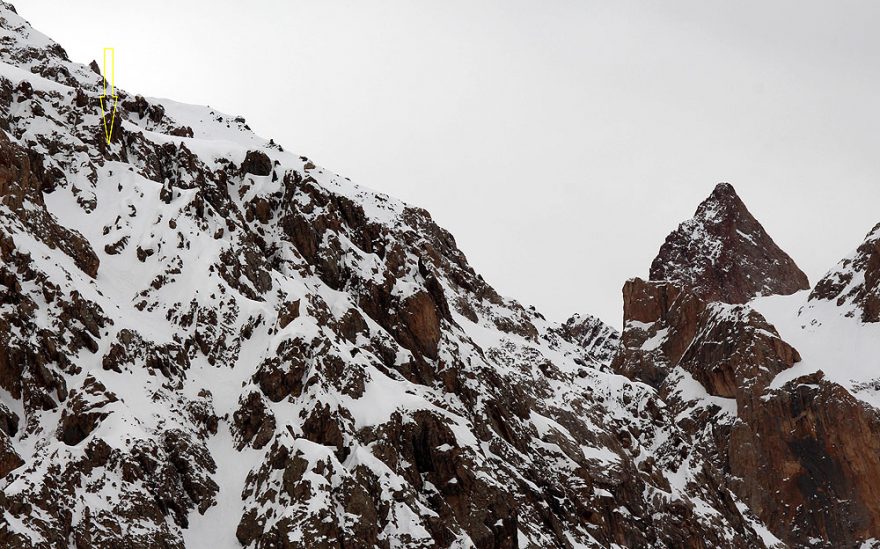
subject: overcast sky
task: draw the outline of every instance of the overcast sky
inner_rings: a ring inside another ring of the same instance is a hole
[[[497,289],[560,320],[575,312],[588,312],[620,327],[622,283],[631,276],[644,276],[663,239],[721,181],[731,181],[754,214],[813,281],[856,245],[880,218],[880,152],[878,146],[880,71],[880,2],[747,1],[465,1],[453,0],[311,1],[165,0],[136,2],[95,0],[16,0],[19,13],[64,46],[74,61],[100,60],[103,46],[116,48],[116,84],[130,92],[202,104],[245,116],[254,130],[359,183],[427,208],[438,222],[450,230],[474,267]]]

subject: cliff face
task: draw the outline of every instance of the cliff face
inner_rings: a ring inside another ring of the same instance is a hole
[[[721,472],[703,455],[690,452],[666,405],[651,388],[607,371],[619,334],[592,317],[582,315],[560,326],[498,294],[471,268],[450,234],[435,224],[427,212],[361,188],[250,132],[244,120],[211,110],[118,91],[121,105],[110,144],[106,143],[98,103],[102,79],[93,69],[69,61],[64,50],[0,3],[0,381],[0,546],[7,547],[343,547],[671,547],[762,546],[761,525],[717,480]]]

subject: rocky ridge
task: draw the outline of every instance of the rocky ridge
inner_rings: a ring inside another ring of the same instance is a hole
[[[860,246],[820,280],[810,294],[809,301],[834,301],[837,305],[848,309],[847,315],[854,316],[858,314],[863,322],[880,323],[880,223],[871,230]]]
[[[689,452],[682,432],[653,388],[607,371],[618,334],[589,316],[558,325],[498,294],[471,268],[451,236],[422,211],[360,187],[250,132],[245,121],[213,110],[119,92],[121,106],[111,142],[107,145],[97,104],[102,81],[95,69],[69,61],[63,50],[2,3],[0,7],[0,216],[2,303],[0,310],[0,510],[3,547],[187,546],[306,547],[657,547],[760,546],[768,539],[755,517],[715,480],[720,473],[704,455]]]

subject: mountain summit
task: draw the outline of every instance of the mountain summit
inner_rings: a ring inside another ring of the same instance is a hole
[[[744,303],[759,295],[787,295],[810,287],[808,279],[791,258],[776,244],[750,212],[729,183],[719,183],[708,198],[699,205],[693,218],[684,222],[667,237],[650,269],[650,280],[657,281],[666,280],[681,284],[703,298],[732,303]]]

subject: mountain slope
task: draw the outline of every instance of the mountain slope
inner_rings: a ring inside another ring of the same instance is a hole
[[[469,265],[450,234],[433,223],[428,213],[352,184],[250,132],[244,120],[199,107],[118,92],[121,107],[110,144],[105,143],[98,105],[102,79],[95,70],[69,61],[62,48],[30,27],[8,4],[0,3],[0,242],[2,301],[0,312],[0,545],[7,547],[342,547],[660,547],[759,547],[774,539],[720,480],[710,456],[688,450],[685,432],[653,388],[606,371],[618,335],[589,317],[558,325],[496,293]]]

